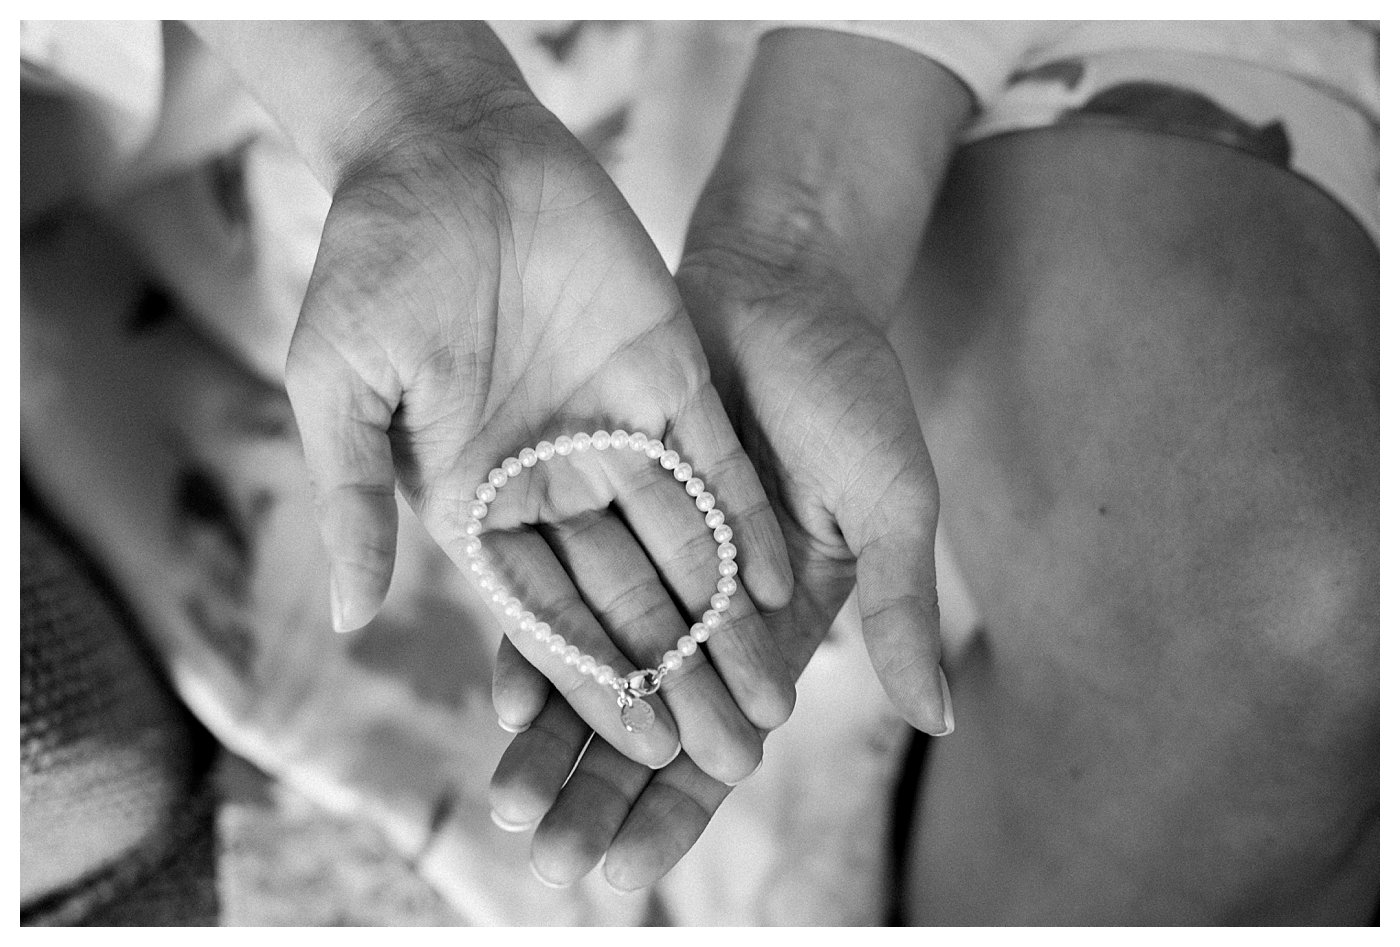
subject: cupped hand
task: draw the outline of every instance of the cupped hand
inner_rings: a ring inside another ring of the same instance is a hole
[[[809,261],[801,269],[764,262],[772,247],[755,247],[731,231],[694,229],[676,280],[703,340],[720,390],[774,503],[795,572],[792,603],[766,618],[795,676],[805,666],[854,585],[857,591],[865,639],[876,672],[897,708],[912,724],[934,734],[950,732],[953,715],[939,661],[939,619],[933,550],[939,497],[934,472],[895,353],[841,278]],[[606,854],[605,872],[610,884],[626,890],[659,880],[694,843],[729,791],[684,755],[655,775],[635,766],[607,746],[588,742],[588,729],[557,700],[507,750],[493,780],[492,805],[502,819],[525,827],[537,823],[532,855],[539,874],[560,884],[581,878]],[[497,686],[535,674],[520,658],[503,652],[497,671]]]
[[[423,122],[344,176],[336,190],[288,362],[287,380],[316,494],[320,527],[332,561],[334,622],[344,632],[372,618],[387,593],[395,555],[396,485],[464,575],[472,560],[475,490],[503,460],[546,439],[599,429],[647,432],[683,454],[703,478],[732,525],[744,571],[725,632],[668,679],[656,726],[645,733],[627,733],[619,722],[614,692],[568,666],[516,622],[502,619],[508,637],[544,676],[499,692],[497,707],[506,725],[528,722],[557,688],[586,722],[632,760],[655,767],[674,757],[679,743],[713,776],[734,781],[758,765],[761,729],[782,723],[793,705],[791,676],[758,612],[788,600],[792,579],[776,519],[710,381],[702,349],[664,264],[610,180],[554,117],[530,99],[514,98],[461,127],[446,116]],[[620,672],[655,665],[706,607],[715,586],[714,544],[689,497],[663,472],[628,450],[539,464],[503,489],[480,534],[488,555],[524,603],[572,644]]]

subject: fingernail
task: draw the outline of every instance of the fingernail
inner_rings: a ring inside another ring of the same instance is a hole
[[[629,896],[635,894],[639,889],[624,889],[619,887],[612,882],[607,873],[607,856],[605,854],[599,868],[600,874],[606,886],[615,893],[620,896]]]
[[[571,886],[567,883],[559,883],[550,881],[542,876],[532,861],[529,864],[531,872],[538,881],[545,886],[552,889],[562,889]]]
[[[347,633],[340,594],[336,579],[332,576],[330,585],[331,607],[332,624],[335,631],[342,634]]]
[[[531,822],[517,823],[509,821],[500,816],[495,810],[490,810],[490,817],[494,824],[506,832],[517,833],[528,830],[535,823]]]
[[[940,664],[938,671],[943,709],[943,720],[944,726],[942,730],[930,734],[935,737],[940,737],[952,734],[955,728],[955,720],[952,700],[948,682],[945,674]]]
[[[759,762],[750,773],[736,781],[731,783],[726,783],[727,786],[733,787],[752,778],[761,768],[763,764],[763,759],[761,758]]]
[[[649,767],[655,770],[659,770],[664,768],[676,760],[682,751],[682,748],[678,741],[675,751],[669,758],[661,764]]]
[[[635,893],[635,891],[621,888],[615,885],[608,877],[605,872],[602,874],[603,880],[607,887],[619,896],[629,896]]]
[[[498,724],[500,728],[509,733],[516,734],[526,731],[531,727],[529,723],[518,725],[509,724],[503,719],[498,717]]]

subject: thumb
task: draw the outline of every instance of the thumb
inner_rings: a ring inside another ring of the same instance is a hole
[[[912,726],[938,737],[953,732],[953,712],[946,681],[940,666],[941,642],[934,545],[938,508],[936,484],[931,496],[907,497],[891,506],[887,493],[881,515],[864,518],[863,528],[843,532],[857,558],[856,585],[864,639],[876,675],[895,707]]]
[[[300,433],[315,496],[317,522],[330,560],[332,621],[337,632],[348,632],[366,625],[380,609],[387,593],[394,565],[397,533],[394,469],[388,430],[398,398],[387,399],[367,383],[347,351],[304,316],[294,335],[287,363],[286,385]]]

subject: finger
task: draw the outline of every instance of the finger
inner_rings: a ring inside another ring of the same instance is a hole
[[[533,838],[531,857],[537,874],[549,883],[561,885],[574,883],[588,873],[602,858],[617,831],[627,818],[633,804],[653,777],[652,771],[631,762],[606,743],[594,741],[579,759],[578,764],[552,806],[540,821]]]
[[[353,347],[322,331],[314,314],[307,313],[299,323],[287,358],[286,387],[297,421],[315,497],[317,521],[330,561],[333,626],[344,633],[363,626],[378,612],[387,593],[394,564],[397,534],[394,467],[387,432],[398,397],[397,390],[375,391],[364,379],[363,366],[357,365]]]
[[[546,700],[553,689],[548,679],[523,657],[508,636],[502,636],[493,672],[492,695],[500,726],[507,731],[518,733],[527,729],[544,708]]]
[[[736,703],[756,727],[772,730],[787,720],[795,704],[795,691],[789,666],[751,599],[749,563],[719,558],[720,543],[737,543],[738,532],[717,507],[704,512],[696,507],[695,493],[706,507],[719,485],[701,474],[701,468],[683,464],[669,477],[659,477],[651,467],[612,469],[619,481],[617,505],[651,557],[676,600],[682,603],[692,622],[707,618],[706,612],[719,612],[707,620],[713,631],[707,643],[709,655]],[[695,758],[709,772],[713,773],[702,757]],[[685,488],[673,481],[684,478]]]
[[[692,632],[646,555],[621,519],[605,510],[572,518],[566,523],[547,528],[544,533],[561,561],[614,643],[640,667],[655,667],[678,646],[690,651],[666,677],[660,693],[676,721],[684,748],[703,770],[723,782],[737,782],[755,769],[761,760],[762,738],[697,644],[683,641]],[[746,621],[762,624],[745,599]],[[671,492],[684,497],[673,482]]]
[[[589,743],[592,731],[557,692],[552,692],[529,729],[517,735],[506,749],[492,777],[488,794],[495,822],[508,830],[523,830],[539,821],[554,803],[570,772]]]
[[[934,736],[951,732],[952,712],[940,666],[941,642],[934,545],[938,507],[936,484],[931,466],[924,472],[907,473],[872,508],[901,511],[897,518],[884,515],[857,517],[858,526],[842,523],[842,510],[837,511],[838,521],[857,559],[857,591],[864,640],[877,676],[894,705],[910,724]]]
[[[674,763],[654,775],[631,806],[626,819],[613,838],[604,858],[603,873],[610,886],[621,891],[630,891],[653,884],[665,875],[696,842],[731,789],[707,776],[683,754]]]
[[[476,574],[484,592],[492,598],[504,629],[519,652],[550,681],[591,728],[636,761],[658,769],[674,758],[680,747],[677,724],[662,700],[646,700],[655,715],[650,728],[635,733],[625,728],[620,717],[616,691],[598,680],[599,668],[607,668],[613,675],[624,676],[637,668],[630,658],[619,650],[580,595],[579,590],[541,535],[532,529],[512,532],[495,532],[485,537],[490,549],[465,563],[465,571]]]
[[[713,386],[708,384],[677,413],[666,438],[669,446],[678,451],[705,483],[734,532],[734,542],[744,559],[748,589],[761,610],[772,611],[787,605],[793,593],[793,574],[778,521],[754,467],[741,446]]]

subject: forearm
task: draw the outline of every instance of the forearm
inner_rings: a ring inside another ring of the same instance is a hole
[[[470,130],[493,112],[512,105],[535,102],[511,56],[486,24],[479,22],[386,23],[378,22],[256,22],[192,21],[191,28],[227,62],[281,124],[322,182],[332,190],[349,172],[416,130]]]
[[[972,112],[972,96],[955,76],[925,57],[890,43],[818,29],[785,29],[763,38],[724,148],[694,215],[686,252],[693,261],[711,254],[737,254],[794,277],[817,274],[843,277],[868,316],[884,326],[891,306],[907,277],[958,133]]]

